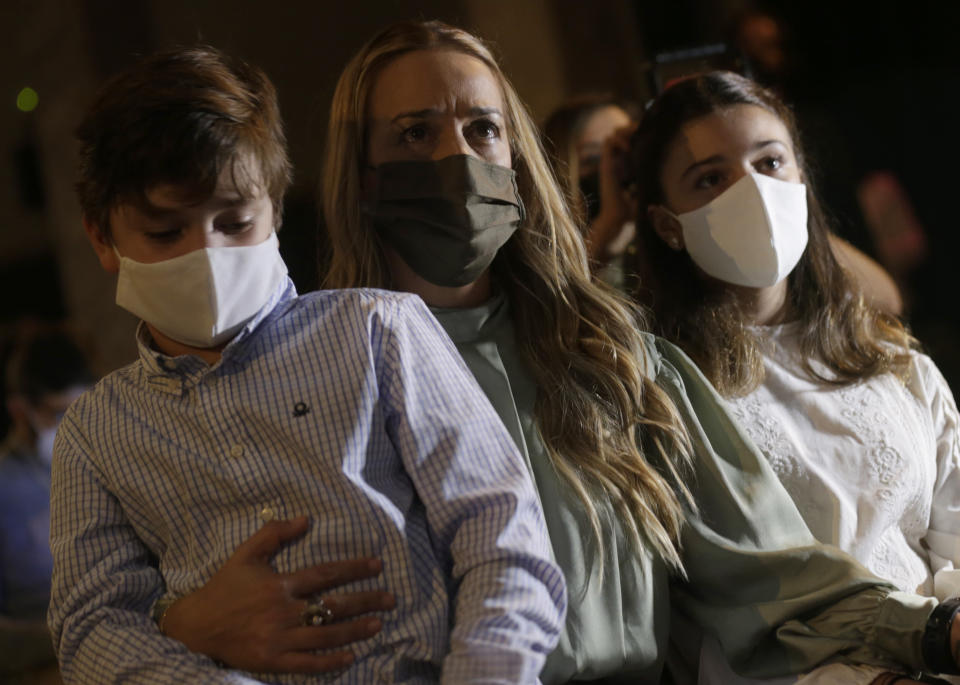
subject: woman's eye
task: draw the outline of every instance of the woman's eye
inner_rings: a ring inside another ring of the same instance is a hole
[[[475,121],[470,124],[470,133],[477,138],[486,139],[495,139],[499,137],[500,133],[500,129],[496,124],[489,120],[484,119]]]
[[[423,141],[427,136],[427,128],[422,124],[416,124],[402,130],[402,138],[404,142],[411,143],[417,143]]]

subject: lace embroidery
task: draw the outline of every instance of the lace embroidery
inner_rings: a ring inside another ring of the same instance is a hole
[[[874,572],[908,591],[932,591],[931,575],[919,542],[926,533],[931,504],[927,485],[933,482],[935,465],[931,460],[918,458],[923,430],[930,424],[929,409],[892,374],[841,388],[819,386],[804,379],[794,345],[782,346],[779,340],[767,338],[768,364],[781,365],[790,375],[780,381],[824,397],[822,408],[834,412],[835,417],[849,432],[856,462],[847,466],[861,473],[848,491],[833,495],[807,463],[804,444],[794,445],[786,429],[769,409],[772,398],[764,385],[749,396],[728,401],[728,406],[747,434],[761,450],[813,530],[828,542],[841,542],[829,533],[837,526],[855,536],[847,550]],[[846,506],[838,523],[823,517],[824,497],[838,497]],[[817,532],[818,518],[823,529]]]
[[[766,409],[754,393],[749,396],[728,401],[729,408],[743,430],[761,451],[796,504],[802,515],[816,504],[812,495],[810,474],[798,457],[790,440],[785,436],[779,423]]]

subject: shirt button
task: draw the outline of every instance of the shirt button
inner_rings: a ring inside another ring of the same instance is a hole
[[[269,506],[265,506],[260,513],[260,517],[264,522],[268,522],[272,521],[276,519],[276,512],[274,508]]]
[[[236,444],[231,447],[230,452],[230,456],[234,458],[239,458],[243,456],[244,450],[243,446],[239,444]]]

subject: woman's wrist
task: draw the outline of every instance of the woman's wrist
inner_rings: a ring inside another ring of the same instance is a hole
[[[165,635],[169,636],[166,630],[166,621],[169,608],[177,601],[173,598],[162,598],[154,603],[152,615],[154,621],[157,625],[160,632]]]
[[[957,653],[960,640],[960,632],[955,625],[957,617],[960,612],[960,596],[945,601],[938,605],[931,614],[927,622],[921,641],[922,655],[928,671],[943,674],[960,674],[960,669],[957,662]]]

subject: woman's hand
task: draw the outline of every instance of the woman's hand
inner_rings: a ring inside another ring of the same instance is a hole
[[[271,521],[240,545],[219,571],[200,590],[179,599],[168,608],[161,621],[161,629],[166,635],[182,642],[192,651],[206,655],[231,667],[258,672],[324,672],[341,669],[353,663],[352,653],[344,650],[318,655],[313,651],[340,647],[372,637],[382,628],[381,620],[375,617],[355,618],[363,614],[392,609],[396,602],[390,593],[373,591],[322,595],[323,602],[332,614],[334,623],[320,626],[304,625],[304,613],[310,600],[327,590],[356,580],[379,576],[382,566],[378,559],[362,559],[322,564],[293,573],[276,573],[269,562],[282,545],[302,535],[309,526],[306,516],[287,521]]]
[[[604,141],[599,170],[599,213],[589,227],[587,238],[588,249],[591,258],[601,263],[606,263],[613,256],[622,252],[632,235],[627,240],[619,239],[626,223],[635,220],[636,208],[635,203],[625,189],[625,180],[629,177],[626,166],[631,134],[636,130],[636,123],[620,128]]]
[[[922,681],[915,680],[901,674],[891,673],[884,673],[877,677],[870,685],[907,685],[912,684],[923,685]]]

